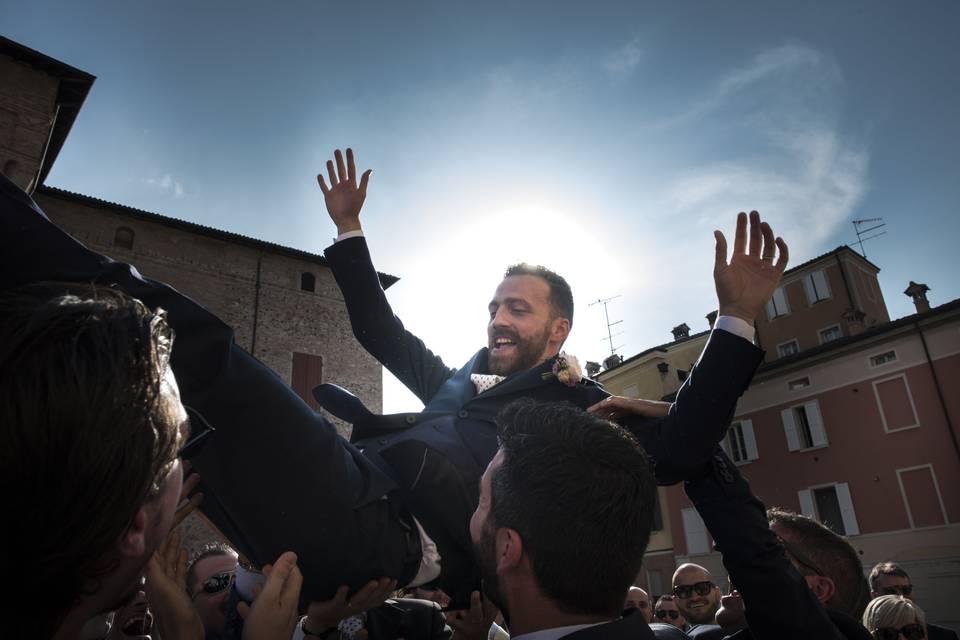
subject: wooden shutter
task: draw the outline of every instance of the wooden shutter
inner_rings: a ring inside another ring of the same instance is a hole
[[[740,422],[747,455],[747,460],[757,460],[759,456],[754,432],[751,420],[744,420]]]
[[[781,411],[781,413],[789,451],[796,451],[803,448],[798,434],[792,408],[788,408]]]
[[[801,512],[804,515],[815,519],[817,518],[816,511],[811,490],[800,490],[798,494]]]
[[[827,445],[828,443],[824,425],[817,401],[812,401],[804,404],[809,424],[813,447]]]
[[[858,535],[860,532],[849,489],[848,483],[838,483],[836,486],[836,492],[841,512],[841,515],[846,535]]]

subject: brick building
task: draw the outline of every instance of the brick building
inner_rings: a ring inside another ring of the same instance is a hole
[[[324,257],[48,186],[44,182],[94,81],[93,76],[5,38],[0,38],[0,166],[9,178],[32,193],[49,218],[92,249],[136,266],[143,275],[165,281],[209,308],[234,329],[237,343],[269,366],[315,407],[309,390],[323,380],[331,380],[355,392],[374,411],[382,410],[382,377],[380,365],[359,346],[352,334],[341,295]],[[390,286],[397,278],[382,275],[383,285]]]
[[[738,406],[724,445],[763,502],[810,515],[846,537],[860,554],[866,571],[878,561],[893,560],[904,566],[915,582],[917,599],[933,622],[960,627],[960,618],[952,596],[960,586],[960,332],[960,299],[931,309],[926,299],[926,287],[912,282],[906,293],[916,301],[918,313],[890,322],[877,279],[878,268],[848,248],[844,246],[787,271],[781,285],[756,324],[758,343],[768,354]],[[704,565],[720,577],[726,575],[706,528],[679,485],[659,490],[663,525],[645,560],[639,583],[655,591],[669,588],[670,575],[678,564],[689,561]],[[637,367],[632,363],[660,358],[687,345],[703,348],[704,338],[680,340],[648,350],[598,375],[611,392],[654,391],[666,380],[680,384],[655,366]],[[684,353],[681,362],[696,359],[698,353]]]

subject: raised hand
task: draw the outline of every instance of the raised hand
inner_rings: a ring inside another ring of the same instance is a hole
[[[147,598],[156,620],[156,629],[162,637],[181,638],[196,638],[200,640],[204,639],[204,630],[202,622],[190,599],[186,586],[187,558],[186,551],[181,548],[179,534],[175,528],[167,536],[149,560],[146,573],[146,588]]]
[[[267,579],[266,583],[260,589],[254,588],[256,594],[252,606],[242,602],[238,604],[238,612],[244,620],[242,640],[273,640],[291,638],[298,619],[298,604],[303,577],[297,566],[297,555],[289,551],[281,554],[274,565],[264,565],[263,572]]]
[[[749,216],[749,248],[747,240],[747,215],[742,212],[738,214],[734,247],[731,259],[727,264],[727,242],[722,232],[715,230],[716,250],[714,275],[719,305],[719,314],[738,317],[752,324],[777,287],[789,259],[788,247],[781,237],[775,237],[769,224],[761,221],[758,212],[752,211]],[[779,247],[779,258],[773,262]]]
[[[362,206],[365,200],[367,187],[372,170],[366,170],[362,175],[358,186],[356,178],[356,170],[353,151],[349,147],[346,152],[347,163],[345,168],[343,155],[339,149],[335,150],[336,171],[333,161],[327,161],[326,166],[330,183],[328,187],[322,174],[317,174],[317,181],[324,195],[327,209],[340,234],[350,231],[361,229],[359,217]]]
[[[667,415],[672,403],[660,401],[655,401],[617,396],[610,396],[586,409],[587,411],[611,422],[620,423],[624,417],[634,415],[651,418],[660,418]]]
[[[487,640],[491,626],[499,614],[499,610],[488,598],[482,597],[479,591],[472,591],[469,610],[463,610],[446,613],[447,624],[454,630],[454,637],[460,640]]]
[[[338,625],[341,620],[381,605],[397,587],[397,581],[385,577],[368,583],[348,599],[349,586],[341,585],[332,599],[325,601],[317,601],[310,603],[307,617],[302,627],[307,635],[318,635],[329,629]]]

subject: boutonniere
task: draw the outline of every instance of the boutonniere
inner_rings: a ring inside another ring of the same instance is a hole
[[[541,374],[541,379],[546,380],[555,379],[568,386],[573,387],[579,383],[582,377],[582,371],[579,363],[576,357],[562,352],[558,354],[551,371]]]

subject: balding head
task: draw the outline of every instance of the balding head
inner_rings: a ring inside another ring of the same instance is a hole
[[[624,604],[624,610],[637,609],[647,622],[650,623],[653,616],[653,611],[650,602],[649,596],[647,592],[641,588],[632,585],[628,590]]]
[[[686,563],[677,568],[673,576],[673,589],[676,596],[678,607],[688,621],[695,624],[715,624],[715,615],[720,605],[720,592],[707,569],[699,565],[691,563]]]

